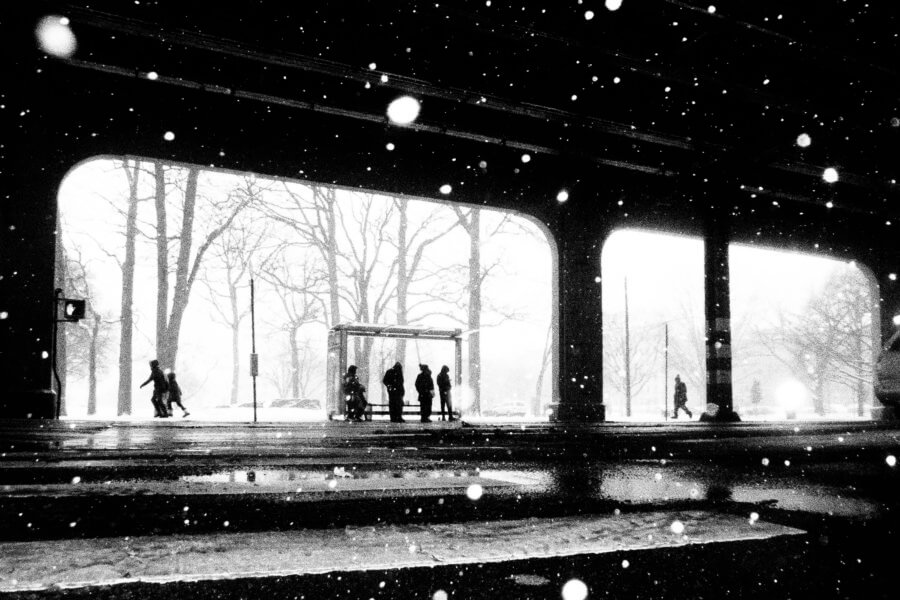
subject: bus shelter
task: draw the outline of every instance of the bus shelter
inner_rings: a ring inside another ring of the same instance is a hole
[[[447,341],[454,344],[454,386],[458,391],[461,387],[462,353],[462,329],[446,329],[423,326],[349,323],[335,325],[330,330],[328,336],[326,401],[326,409],[329,420],[345,415],[345,400],[342,388],[343,377],[348,367],[349,345],[353,337],[367,337],[415,340]],[[381,376],[376,378],[380,385]],[[368,389],[369,394],[374,393]]]

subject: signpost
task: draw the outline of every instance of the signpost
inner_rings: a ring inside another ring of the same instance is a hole
[[[255,339],[255,307],[254,280],[251,273],[250,284],[251,312],[251,331],[252,351],[250,359],[250,364],[251,374],[253,381],[253,422],[257,423],[257,390],[256,379],[258,375],[258,356],[256,352]]]
[[[59,420],[63,398],[63,389],[58,372],[57,363],[58,324],[61,322],[77,322],[85,317],[86,305],[85,299],[74,299],[60,298],[63,291],[61,288],[56,288],[53,306],[54,310],[51,346],[52,366],[53,371],[56,381],[58,393],[55,417]],[[61,301],[63,304],[63,318],[59,319],[59,307]]]

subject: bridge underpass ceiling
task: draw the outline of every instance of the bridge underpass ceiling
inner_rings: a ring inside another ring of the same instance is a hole
[[[631,173],[675,180],[713,178],[746,206],[835,204],[835,209],[897,219],[900,136],[900,102],[894,90],[898,73],[890,57],[898,55],[898,10],[892,1],[853,3],[831,0],[809,4],[758,1],[694,2],[675,0],[626,0],[618,11],[607,11],[601,2],[472,1],[434,2],[304,2],[301,9],[285,10],[280,3],[259,0],[242,4],[240,10],[216,10],[187,3],[38,3],[34,11],[70,16],[80,47],[70,67],[114,67],[129,73],[157,72],[162,77],[262,95],[261,100],[379,122],[390,99],[407,92],[424,101],[418,127],[452,136],[492,142],[526,152],[577,157]],[[821,178],[826,166],[838,169],[840,182],[827,185]],[[802,149],[795,140],[802,132],[812,137],[810,146]]]

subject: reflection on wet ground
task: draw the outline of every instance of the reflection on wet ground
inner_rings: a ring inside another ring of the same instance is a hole
[[[334,464],[305,467],[277,466],[205,469],[194,466],[188,470],[156,465],[140,469],[116,469],[76,468],[48,470],[40,480],[16,477],[15,469],[0,471],[0,496],[23,497],[46,495],[119,495],[138,491],[143,494],[298,494],[378,491],[382,493],[440,493],[477,484],[488,494],[562,498],[567,502],[590,500],[634,505],[700,501],[752,503],[773,508],[843,516],[864,516],[877,514],[884,498],[864,488],[866,473],[858,468],[846,485],[840,485],[842,464],[791,467],[782,463],[756,468],[725,467],[704,462],[649,460],[624,463],[596,461],[575,465],[571,463],[529,464],[490,462],[480,466],[461,464],[443,467],[387,468],[371,464]]]

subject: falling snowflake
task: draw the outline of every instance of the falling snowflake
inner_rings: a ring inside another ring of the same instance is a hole
[[[483,494],[483,487],[479,484],[472,484],[467,488],[466,493],[467,497],[472,500],[475,501],[481,498]]]
[[[405,125],[414,122],[418,116],[421,107],[419,101],[410,96],[401,96],[390,103],[387,110],[388,118],[394,123],[400,125]]]
[[[585,583],[578,579],[570,579],[563,587],[561,593],[563,600],[583,600],[587,598],[588,594],[588,589]]]
[[[39,23],[35,32],[41,50],[53,56],[60,58],[68,58],[73,55],[77,47],[77,41],[69,26],[69,21],[66,17],[54,16],[45,16]]]

